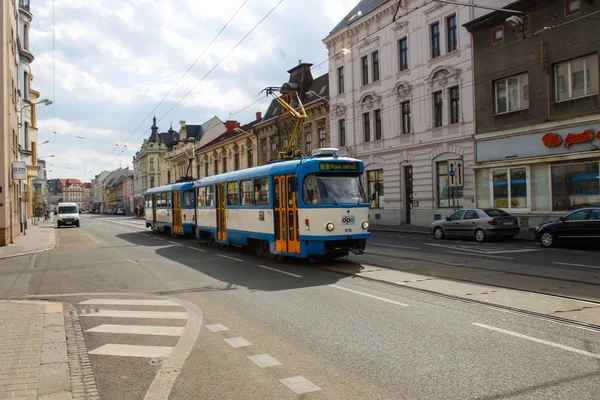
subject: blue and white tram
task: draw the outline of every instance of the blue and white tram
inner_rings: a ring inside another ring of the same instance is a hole
[[[195,192],[193,186],[193,182],[184,182],[150,189],[145,192],[145,212],[146,228],[151,227],[154,231],[158,231],[180,235],[193,235],[195,226]]]
[[[260,254],[267,253],[305,258],[320,256],[340,257],[350,253],[363,254],[369,234],[369,204],[361,182],[364,166],[361,160],[339,157],[335,154],[323,157],[316,156],[280,162],[204,178],[194,183],[197,197],[196,206],[197,238],[228,245],[252,246]]]

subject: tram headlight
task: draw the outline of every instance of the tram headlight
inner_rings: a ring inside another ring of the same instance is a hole
[[[327,230],[331,232],[332,231],[333,231],[335,227],[333,223],[329,222],[330,223],[327,223],[325,227],[326,227]]]
[[[363,221],[361,225],[364,230],[365,228],[365,230],[369,228],[369,222],[367,221]]]

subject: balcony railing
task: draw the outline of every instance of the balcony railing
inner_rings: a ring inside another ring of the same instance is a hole
[[[19,4],[20,8],[22,8],[28,11],[30,11],[30,0],[19,0]]]

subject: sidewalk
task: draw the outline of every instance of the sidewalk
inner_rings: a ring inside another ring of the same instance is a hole
[[[54,224],[50,221],[46,222],[40,221],[38,225],[27,228],[25,236],[22,234],[16,238],[14,243],[0,247],[0,259],[47,251],[55,248],[56,244]]]
[[[381,225],[383,224],[372,223],[369,228],[369,231],[378,232],[408,233],[417,234],[430,235],[429,226],[398,225]],[[530,228],[521,228],[520,233],[515,236],[515,239],[520,240],[527,240],[534,241],[534,235]]]

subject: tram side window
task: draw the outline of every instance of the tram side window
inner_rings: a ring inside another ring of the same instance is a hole
[[[253,184],[251,180],[247,180],[249,181],[244,181],[240,182],[240,186],[242,203],[243,206],[249,206],[253,205]]]
[[[205,205],[205,187],[199,187],[198,190],[198,196],[197,194],[198,202],[198,207],[204,207]]]
[[[156,207],[158,208],[162,208],[163,206],[163,193],[157,193],[156,196]]]
[[[192,191],[185,191],[183,197],[183,207],[188,208],[194,207],[194,192]]]
[[[236,182],[229,182],[227,185],[227,205],[233,206],[237,206],[238,204],[238,183]]]
[[[258,205],[270,205],[269,196],[269,178],[254,179],[254,189],[255,203]]]
[[[214,186],[212,185],[210,186],[205,187],[206,200],[206,204],[204,204],[208,207],[210,207],[214,206]]]

